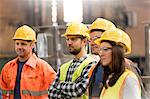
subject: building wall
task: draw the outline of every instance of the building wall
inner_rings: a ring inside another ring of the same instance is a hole
[[[8,57],[14,55],[14,46],[12,38],[14,34],[16,27],[20,24],[25,23],[26,13],[25,9],[23,5],[25,4],[23,0],[21,0],[21,3],[20,0],[1,0],[0,7],[0,57]]]
[[[132,0],[132,2],[129,0],[124,0],[126,1],[125,3],[126,9],[127,11],[131,11],[135,13],[137,17],[137,25],[136,23],[135,27],[131,27],[127,28],[127,32],[128,32],[132,39],[132,54],[134,55],[141,56],[145,56],[145,32],[144,27],[146,22],[147,23],[149,20],[150,22],[150,2],[147,1],[149,0],[142,0],[144,1],[138,0],[140,2],[136,2],[136,0]]]

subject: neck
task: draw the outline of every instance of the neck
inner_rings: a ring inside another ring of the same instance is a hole
[[[86,48],[82,48],[80,52],[76,55],[75,54],[75,59],[78,59],[86,55],[87,53],[85,49]]]
[[[21,62],[25,62],[26,61],[31,57],[32,53],[31,53],[28,55],[23,57],[19,56],[19,61]]]

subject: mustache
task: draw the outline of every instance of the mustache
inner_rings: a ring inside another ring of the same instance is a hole
[[[73,49],[73,46],[72,45],[68,45],[68,47],[72,47]]]

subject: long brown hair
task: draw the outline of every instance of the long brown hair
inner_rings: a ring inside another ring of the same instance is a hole
[[[108,80],[109,75],[112,74],[114,75],[109,79],[108,85],[109,83],[109,86],[113,86],[119,78],[121,75],[125,70],[125,61],[124,59],[125,57],[123,48],[119,45],[112,41],[101,41],[103,42],[107,42],[112,45],[112,66],[110,69],[108,66],[104,66],[104,70],[103,81],[103,87],[104,85],[106,89],[107,88],[106,84],[106,80]]]

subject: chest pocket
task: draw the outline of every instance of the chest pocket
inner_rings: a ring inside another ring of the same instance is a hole
[[[40,86],[43,86],[40,84],[45,84],[41,81],[44,81],[41,79],[43,79],[41,75],[43,75],[39,72],[33,71],[29,73],[24,73],[24,75],[22,75],[23,77],[22,76],[23,80],[22,79],[24,86],[25,89],[29,89],[36,90],[40,89]]]

